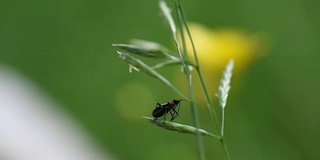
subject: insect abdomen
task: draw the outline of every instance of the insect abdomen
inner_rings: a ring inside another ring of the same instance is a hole
[[[164,115],[165,113],[166,115],[166,112],[164,108],[163,108],[158,107],[154,109],[152,113],[153,116],[156,117],[160,117]]]

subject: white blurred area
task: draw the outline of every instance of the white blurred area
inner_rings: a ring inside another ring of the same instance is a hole
[[[13,70],[0,65],[0,160],[100,160],[113,159],[93,142],[79,124],[64,112],[43,93],[36,86]]]

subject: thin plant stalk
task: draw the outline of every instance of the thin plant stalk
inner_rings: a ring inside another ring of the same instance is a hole
[[[161,63],[159,63],[152,67],[154,69],[156,69],[171,65],[174,65],[182,63],[181,62],[173,60],[169,60]]]
[[[190,70],[190,69],[186,64],[184,67],[186,75],[187,75],[188,86],[190,94],[191,104],[193,119],[194,125],[195,123],[196,128],[200,128],[200,124],[198,114],[197,108],[195,104],[195,98],[194,91],[192,83],[192,76]],[[183,55],[188,61],[188,55],[186,47],[186,43],[183,28],[183,24],[181,14],[177,9],[179,4],[180,3],[176,1],[175,4],[175,8],[177,16],[179,28],[180,33],[183,46],[184,55]],[[204,146],[200,131],[196,133],[197,138],[198,148],[199,155],[199,159],[206,159],[204,151]]]
[[[195,97],[193,88],[192,83],[192,76],[190,72],[190,70],[188,66],[184,61],[183,65],[184,71],[187,77],[189,91],[190,95],[190,99],[192,111],[193,121],[196,128],[200,128],[200,124],[196,106],[195,101]],[[170,9],[167,6],[164,0],[160,0],[159,3],[160,3],[160,7],[165,17],[169,23],[173,37],[174,41],[180,57],[184,60],[188,56],[183,56],[181,51],[179,43],[176,36],[176,27],[172,17],[170,13]],[[197,131],[196,135],[196,139],[199,156],[199,159],[201,160],[205,160],[205,155],[203,142],[201,134]],[[180,29],[182,29],[181,17],[180,13],[176,10],[176,12],[178,16],[177,18],[178,18]],[[175,1],[175,6],[177,6],[178,1]]]
[[[213,103],[207,88],[202,71],[200,68],[199,60],[198,59],[197,54],[189,28],[187,22],[186,18],[183,11],[182,7],[179,4],[178,8],[179,12],[181,12],[182,19],[187,32],[189,38],[191,43],[194,55],[195,61],[195,67],[201,83],[205,96],[205,97],[207,104],[208,108],[213,119],[213,121],[215,121],[217,129],[220,131],[219,123],[216,112],[215,111],[213,107]]]
[[[213,104],[207,89],[202,72],[200,68],[199,61],[197,55],[197,54],[193,41],[190,31],[188,27],[187,20],[185,16],[182,8],[180,5],[180,4],[179,0],[176,0],[177,10],[180,14],[185,27],[189,38],[191,43],[194,55],[196,68],[198,74],[200,79],[203,90],[204,91],[208,107],[213,118],[216,124],[217,129],[221,131],[220,136],[220,141],[223,147],[224,152],[226,157],[226,159],[230,160],[230,157],[227,148],[226,144],[224,142],[224,136],[222,128],[220,129],[218,120],[217,115],[213,107]],[[222,120],[224,126],[224,110],[223,112],[223,118]]]
[[[225,120],[224,116],[225,112],[224,113],[224,108],[222,108],[222,114],[221,119],[222,117],[221,124],[221,134],[220,141],[223,147],[223,150],[225,154],[227,160],[230,160],[230,158],[228,150],[225,142],[224,141],[224,118]]]
[[[224,134],[224,115],[225,111],[224,113],[224,108],[220,109],[222,110],[221,121],[221,135],[223,138]]]

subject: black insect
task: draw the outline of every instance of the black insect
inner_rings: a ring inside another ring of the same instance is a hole
[[[172,121],[177,117],[179,116],[180,103],[182,99],[180,100],[175,100],[174,98],[174,100],[163,104],[157,103],[156,107],[153,111],[152,114],[154,118],[154,122],[157,118],[162,117],[164,117],[164,121],[165,123],[167,113],[170,113],[172,117],[171,116],[171,121]]]

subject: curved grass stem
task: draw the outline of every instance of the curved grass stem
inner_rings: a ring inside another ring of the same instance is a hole
[[[199,60],[198,59],[197,54],[194,43],[192,38],[191,33],[188,26],[186,16],[185,18],[184,12],[181,6],[180,5],[179,0],[176,0],[176,1],[178,5],[176,6],[177,11],[179,12],[185,28],[186,28],[187,34],[192,46],[192,48],[194,55],[196,66],[197,73],[199,77],[203,90],[205,94],[205,97],[207,104],[209,110],[213,121],[214,121],[215,125],[218,130],[220,136],[220,140],[221,144],[222,144],[226,159],[229,160],[230,160],[230,157],[228,152],[227,147],[224,141],[224,133],[223,128],[225,127],[220,128],[218,118],[213,106],[213,102],[212,101],[206,85],[204,79],[204,77],[200,68]],[[224,111],[223,113],[223,117],[222,122],[224,126]]]
[[[183,61],[183,67],[187,78],[191,104],[193,121],[196,128],[200,128],[200,124],[197,111],[194,92],[192,84],[192,77],[188,64],[185,63],[188,56],[187,57],[186,53],[183,55],[180,48],[180,45],[177,38],[176,33],[176,27],[172,17],[170,11],[169,7],[166,4],[164,0],[160,0],[159,2],[161,10],[164,15],[164,16],[169,23],[173,37],[174,41],[180,57]],[[199,160],[206,160],[205,155],[203,141],[200,132],[196,131],[196,139],[199,156]],[[180,32],[183,28],[183,24],[181,20],[181,14],[177,9],[180,4],[177,0],[175,2],[175,9],[177,16]],[[185,41],[184,43],[184,48],[185,46]]]

